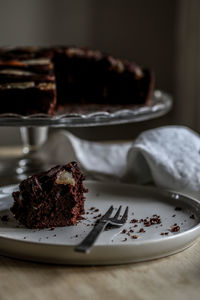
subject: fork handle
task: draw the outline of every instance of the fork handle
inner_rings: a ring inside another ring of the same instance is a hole
[[[75,251],[79,252],[88,253],[89,253],[95,242],[102,231],[103,231],[107,224],[107,222],[103,221],[95,225],[95,226],[89,233],[82,242],[75,247]]]

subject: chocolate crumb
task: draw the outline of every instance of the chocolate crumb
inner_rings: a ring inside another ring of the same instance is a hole
[[[99,212],[99,209],[95,209],[94,212]]]
[[[133,219],[129,222],[132,223],[137,223],[139,221],[137,219]]]
[[[95,219],[101,217],[101,214],[98,215],[93,217],[93,219]]]
[[[124,229],[120,232],[123,234],[124,234],[128,231],[125,229]]]
[[[138,227],[138,225],[136,224],[132,227]]]
[[[177,215],[175,214],[173,215],[171,216],[174,217]]]
[[[177,232],[181,229],[180,228],[177,224],[177,226],[171,226],[171,227],[170,231],[173,232]]]
[[[139,233],[141,232],[145,233],[143,232],[147,232],[143,229],[145,228],[140,228]]]
[[[135,235],[130,238],[134,239],[137,239],[139,237]]]
[[[160,224],[161,223],[160,216],[158,216],[150,218],[150,221],[151,225],[156,224]]]

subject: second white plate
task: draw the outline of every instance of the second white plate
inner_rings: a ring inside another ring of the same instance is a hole
[[[198,201],[194,199],[180,195],[174,192],[167,191],[141,186],[135,186],[126,184],[104,183],[91,181],[87,181],[86,185],[89,191],[85,205],[86,214],[77,226],[55,228],[54,230],[49,229],[39,230],[30,230],[18,224],[9,211],[13,201],[9,194],[17,187],[7,187],[3,188],[0,194],[0,216],[9,216],[6,222],[4,217],[0,223],[0,254],[23,259],[52,263],[88,265],[118,264],[125,263],[143,261],[162,257],[176,253],[190,246],[200,236],[200,205]],[[80,242],[87,234],[91,229],[96,220],[107,211],[111,204],[117,209],[121,204],[123,209],[129,205],[129,217],[126,224],[121,229],[113,229],[103,232],[92,250],[89,254],[78,253],[74,251],[74,246]]]

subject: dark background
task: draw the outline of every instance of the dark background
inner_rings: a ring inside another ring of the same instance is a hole
[[[0,46],[11,45],[11,46],[32,45],[81,45],[101,50],[119,57],[133,60],[142,65],[153,69],[156,77],[156,88],[160,89],[175,95],[175,80],[174,76],[175,72],[176,48],[176,32],[177,0],[139,0],[83,0],[20,0],[16,1],[6,0],[0,0]],[[172,112],[166,116],[155,120],[125,125],[82,129],[71,129],[73,133],[81,137],[94,140],[111,139],[131,139],[142,130],[162,125],[174,123],[173,109]],[[1,145],[14,144],[19,144],[20,142],[18,129],[0,127],[0,134]]]

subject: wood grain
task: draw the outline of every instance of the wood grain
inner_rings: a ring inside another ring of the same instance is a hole
[[[5,300],[16,299],[14,300],[57,299],[61,300],[68,299],[90,299],[94,300],[103,299],[151,299],[155,300],[160,299],[174,299],[178,300],[199,299],[200,291],[200,239],[192,247],[178,254],[161,259],[148,262],[133,264],[115,266],[79,267],[52,265],[42,264],[20,261],[3,257],[0,257],[0,299]]]

